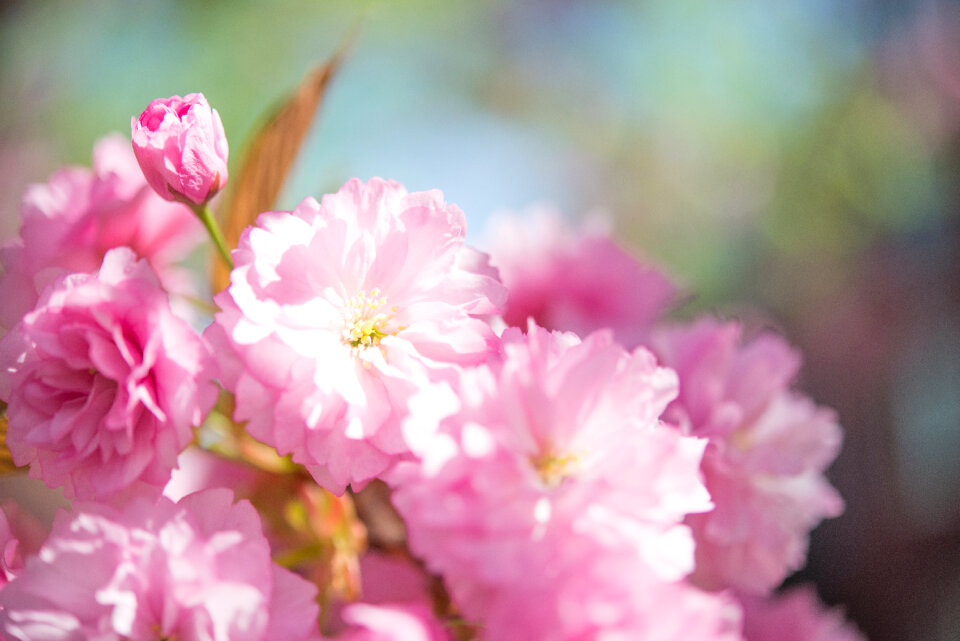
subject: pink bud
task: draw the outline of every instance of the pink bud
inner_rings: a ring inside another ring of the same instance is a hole
[[[147,182],[164,199],[199,205],[205,203],[226,184],[228,176],[227,166],[228,146],[219,114],[211,108],[202,93],[153,100],[139,117],[130,121],[133,149]]]

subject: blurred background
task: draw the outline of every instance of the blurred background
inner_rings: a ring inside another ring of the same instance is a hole
[[[548,202],[575,218],[597,207],[610,211],[622,242],[667,268],[694,295],[677,315],[712,312],[766,322],[780,328],[806,355],[801,386],[819,402],[836,408],[846,429],[846,446],[829,475],[848,503],[846,514],[815,530],[809,566],[790,581],[814,580],[827,603],[845,605],[848,614],[873,641],[957,641],[960,632],[960,180],[960,4],[934,1],[808,0],[801,2],[660,0],[396,1],[98,0],[83,2],[0,1],[0,238],[16,235],[18,202],[26,184],[44,181],[61,163],[89,164],[93,141],[112,130],[128,133],[130,121],[152,98],[201,90],[221,114],[231,145],[234,170],[251,130],[313,65],[324,60],[359,21],[359,36],[331,88],[284,191],[282,208],[335,189],[350,176],[396,178],[412,190],[439,188],[465,211],[475,240],[489,212]]]

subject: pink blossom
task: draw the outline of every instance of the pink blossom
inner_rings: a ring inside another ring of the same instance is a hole
[[[867,641],[856,628],[845,620],[843,614],[839,610],[825,608],[818,598],[814,589],[808,586],[800,586],[781,595],[768,597],[742,597],[744,616],[744,641]]]
[[[351,627],[344,633],[335,637],[339,641],[453,641],[453,636],[434,616],[428,604],[414,603],[375,605],[368,603],[353,603],[344,608],[342,616]]]
[[[742,615],[740,607],[731,594],[721,592],[711,593],[702,591],[685,581],[664,582],[622,557],[607,555],[591,566],[584,564],[585,573],[581,577],[580,591],[570,590],[560,616],[570,621],[589,612],[597,623],[585,634],[578,636],[552,636],[557,639],[575,639],[579,641],[692,641],[741,641]],[[513,615],[519,620],[524,614],[516,609]]]
[[[423,443],[421,466],[398,470],[393,501],[406,523],[411,550],[423,559],[429,569],[440,574],[467,619],[481,625],[488,639],[596,639],[619,630],[612,638],[691,639],[674,623],[677,634],[655,634],[656,617],[669,616],[678,607],[658,613],[643,609],[655,602],[654,594],[686,592],[681,580],[693,567],[693,540],[682,520],[688,513],[708,510],[711,504],[697,472],[705,443],[659,424],[658,416],[677,392],[674,373],[658,366],[652,355],[641,347],[630,354],[614,343],[609,332],[597,332],[580,341],[574,334],[551,333],[532,324],[526,337],[514,328],[503,333],[503,362],[462,372],[458,389],[463,403],[461,410],[441,423],[441,432]],[[719,605],[703,614],[722,629],[719,600],[703,598]]]
[[[15,535],[7,518],[5,510],[0,510],[0,589],[16,576],[24,566],[18,538]]]
[[[369,549],[360,560],[360,575],[362,579],[362,601],[346,604],[336,615],[333,627],[342,632],[333,637],[339,641],[452,641],[453,637],[448,629],[434,614],[430,592],[430,579],[423,570],[408,558],[388,555]]]
[[[189,291],[187,276],[171,266],[205,237],[202,225],[187,208],[159,199],[145,182],[127,142],[118,133],[98,141],[93,153],[93,169],[70,167],[56,172],[47,183],[32,185],[23,196],[19,239],[0,248],[3,273],[0,277],[0,326],[10,328],[35,305],[44,287],[66,272],[92,272],[98,269],[106,252],[113,247],[129,246],[158,272],[166,288],[172,291]]]
[[[465,217],[456,206],[445,204],[439,191],[408,193],[398,183],[375,179],[365,184],[354,178],[320,203],[309,197],[292,212],[266,212],[241,237],[229,288],[215,298],[221,310],[208,334],[222,363],[223,385],[237,396],[235,419],[247,421],[248,432],[305,465],[323,487],[340,494],[351,482],[357,488],[409,455],[402,427],[409,418],[408,401],[416,391],[450,375],[455,368],[484,362],[498,343],[490,327],[476,316],[497,313],[505,293],[484,255],[464,246]]]
[[[140,497],[121,511],[97,503],[78,506],[73,513],[62,511],[56,517],[51,535],[37,556],[28,559],[24,571],[0,593],[0,628],[7,639],[22,641],[196,639],[215,641],[300,641],[317,634],[316,587],[274,564],[256,512],[246,500],[234,505],[231,491],[220,489],[190,495],[176,504],[162,496],[156,503]]]
[[[215,488],[230,488],[239,497],[250,497],[258,483],[263,480],[257,469],[245,462],[229,459],[197,446],[191,446],[181,452],[177,460],[177,465],[162,493],[172,500],[176,501],[185,496],[201,490]]]
[[[192,440],[192,427],[200,423],[217,398],[212,358],[202,338],[171,312],[168,301],[149,265],[124,247],[108,251],[99,273],[66,275],[47,288],[39,304],[0,343],[0,397],[9,403],[7,413],[9,420],[6,442],[17,465],[30,465],[30,474],[53,487],[62,486],[68,497],[90,498],[111,496],[136,484],[162,486],[169,478],[178,453]]]
[[[841,432],[833,413],[788,388],[799,367],[800,357],[776,335],[767,332],[742,345],[740,325],[704,319],[690,326],[658,331],[652,343],[665,364],[675,368],[680,378],[680,394],[664,415],[687,433],[710,439],[701,468],[715,505],[714,511],[687,517],[697,540],[697,567],[693,580],[707,589],[729,587],[755,594],[768,592],[805,561],[808,532],[824,518],[838,515],[842,510],[842,500],[821,474],[840,450]]]
[[[359,560],[360,573],[362,581],[362,597],[364,602],[374,604],[414,602],[430,603],[430,578],[420,566],[405,556],[393,556],[370,549]]]
[[[21,508],[16,500],[9,499],[0,504],[0,589],[21,572],[24,566],[24,560],[37,552],[49,534],[49,525],[44,525],[30,512]],[[31,495],[28,490],[25,498],[35,499],[39,498]],[[11,487],[4,488],[9,492]],[[44,488],[43,492],[51,492]]]
[[[654,323],[674,300],[677,289],[660,271],[634,257],[613,241],[603,220],[595,218],[577,226],[572,225],[551,208],[534,208],[521,215],[499,215],[491,219],[487,229],[492,263],[498,268],[509,293],[503,320],[510,326],[526,327],[528,317],[547,329],[572,331],[582,336],[602,328],[612,328],[618,340],[630,348],[641,344]]]
[[[131,118],[131,133],[134,152],[148,183],[161,198],[197,205],[205,203],[226,185],[228,177],[227,163],[228,144],[218,112],[210,107],[205,97],[200,92],[185,95],[153,100],[138,118]]]

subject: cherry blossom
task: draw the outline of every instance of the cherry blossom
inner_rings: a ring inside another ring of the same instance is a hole
[[[676,298],[676,288],[665,275],[649,264],[632,255],[612,240],[607,219],[595,216],[578,225],[572,224],[550,207],[535,207],[521,214],[499,213],[491,218],[486,231],[492,262],[499,270],[503,281],[510,291],[504,315],[505,322],[510,326],[525,327],[531,317],[542,327],[585,335],[600,328],[611,328],[620,342],[630,348],[643,343],[653,325]]]
[[[122,641],[128,639],[207,639],[211,641],[301,641],[318,638],[316,588],[303,579],[271,563],[269,546],[261,531],[259,515],[247,501],[235,504],[229,490],[219,489],[192,494],[176,504],[163,496],[156,502],[140,498],[120,510],[99,504],[86,504],[58,514],[50,536],[37,555],[28,559],[24,570],[0,592],[0,629],[6,639],[22,641],[48,641],[70,639],[97,639],[101,641]]]
[[[229,288],[214,298],[221,309],[208,333],[220,358],[223,384],[237,396],[235,418],[246,422],[249,433],[306,466],[323,487],[340,494],[349,483],[358,488],[410,454],[402,427],[411,417],[407,402],[417,391],[451,377],[458,367],[480,364],[497,348],[497,337],[480,316],[498,312],[506,294],[486,256],[464,245],[465,217],[455,205],[446,205],[439,191],[408,193],[399,183],[375,179],[364,184],[355,178],[320,202],[308,197],[291,212],[266,212],[243,235],[233,256],[236,263]]]
[[[839,610],[826,608],[820,601],[814,589],[809,586],[799,586],[779,595],[768,597],[747,596],[741,599],[744,612],[744,641],[866,641],[856,628],[846,620]]]
[[[58,277],[71,272],[96,272],[107,250],[126,245],[151,264],[167,291],[191,293],[189,274],[173,266],[204,238],[203,226],[189,208],[160,199],[146,183],[127,141],[115,133],[98,142],[93,151],[93,168],[69,167],[56,172],[47,183],[31,185],[22,198],[19,238],[0,247],[0,262],[4,270],[0,278],[0,326],[9,329],[35,306],[44,288]]]
[[[710,513],[691,515],[688,519],[697,539],[697,569],[693,579],[705,588],[733,587],[748,593],[767,593],[805,562],[808,532],[824,518],[840,515],[844,503],[822,474],[835,457],[841,444],[841,430],[832,411],[822,408],[789,387],[800,365],[800,356],[773,333],[764,333],[743,344],[740,325],[704,319],[691,325],[659,330],[652,343],[665,364],[675,368],[680,378],[680,394],[665,412],[665,418],[677,424],[684,433],[710,439],[701,467],[715,507]]]
[[[735,638],[736,612],[729,623],[722,598],[702,594],[681,581],[693,567],[693,539],[682,521],[687,513],[707,511],[712,505],[697,473],[705,442],[659,424],[658,417],[677,391],[674,372],[658,367],[651,353],[641,348],[630,354],[614,343],[609,332],[597,332],[580,341],[575,335],[548,332],[531,324],[528,336],[512,328],[503,334],[503,361],[462,372],[458,389],[463,405],[460,411],[442,421],[440,433],[423,444],[421,464],[399,470],[393,501],[407,525],[410,549],[441,575],[467,620],[480,625],[488,639],[693,638],[683,624],[657,622],[668,602],[678,613],[691,598],[701,601],[701,621],[717,635],[696,638]],[[656,594],[673,594],[661,602]]]
[[[148,264],[125,247],[108,251],[98,273],[65,275],[46,289],[40,304],[0,341],[0,398],[9,403],[6,443],[17,465],[30,465],[30,474],[53,487],[62,486],[67,497],[102,498],[145,484],[159,490],[169,479],[178,454],[193,439],[192,427],[199,425],[216,400],[215,364],[203,339],[170,310],[168,298]]]

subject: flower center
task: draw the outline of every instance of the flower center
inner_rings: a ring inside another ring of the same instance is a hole
[[[556,487],[576,472],[579,466],[579,457],[575,454],[559,454],[547,449],[535,457],[531,457],[530,461],[541,480],[548,487]]]
[[[342,341],[356,352],[378,345],[383,337],[394,334],[402,328],[389,329],[388,324],[396,311],[396,307],[386,308],[386,297],[382,296],[378,288],[374,288],[369,293],[362,291],[348,300],[344,308],[345,326],[342,335]]]

